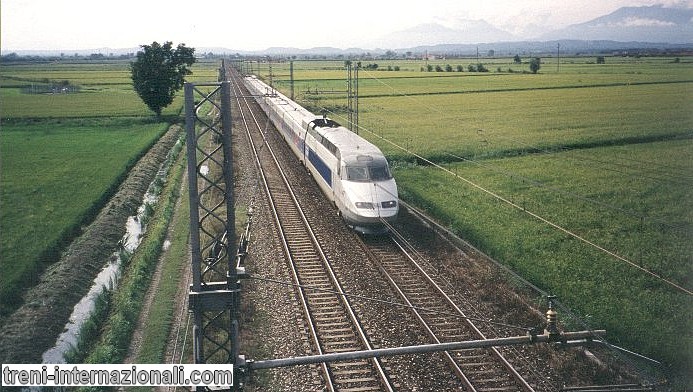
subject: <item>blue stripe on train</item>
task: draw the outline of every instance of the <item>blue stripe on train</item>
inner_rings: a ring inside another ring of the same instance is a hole
[[[331,174],[331,170],[313,150],[309,148],[308,154],[308,158],[311,163],[320,174],[321,176],[331,188],[332,187]]]

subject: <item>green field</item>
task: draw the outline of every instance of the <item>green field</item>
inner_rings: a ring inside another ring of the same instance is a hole
[[[18,306],[22,292],[36,282],[41,271],[57,260],[64,248],[95,215],[113,193],[131,167],[168,127],[168,120],[177,119],[182,107],[182,97],[177,98],[163,113],[164,120],[157,120],[133,91],[129,74],[129,63],[124,61],[65,61],[56,62],[6,63],[0,64],[0,100],[2,104],[2,133],[0,137],[0,233],[0,321]],[[193,80],[216,81],[219,61],[195,64]],[[77,92],[32,94],[36,86],[67,85],[80,87]]]
[[[595,64],[595,57],[563,58],[559,70],[555,59],[545,59],[538,74],[523,73],[529,66],[513,64],[512,59],[481,59],[490,73],[467,72],[467,67],[477,59],[452,59],[427,62],[433,65],[462,65],[465,72],[425,72],[426,61],[363,61],[378,64],[378,70],[361,70],[359,84],[360,134],[379,145],[391,160],[402,198],[429,211],[455,231],[544,290],[553,293],[595,328],[607,328],[609,341],[660,360],[677,369],[693,369],[693,295],[693,133],[693,58],[606,57],[606,64]],[[295,62],[295,97],[316,113],[325,112],[346,124],[345,72],[340,62]],[[287,63],[273,64],[274,85],[288,94]],[[267,79],[268,67],[261,63],[259,72]]]

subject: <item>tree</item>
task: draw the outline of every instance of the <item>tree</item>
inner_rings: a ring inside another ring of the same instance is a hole
[[[134,89],[146,105],[160,117],[163,108],[171,104],[176,94],[184,85],[184,77],[192,73],[189,68],[196,60],[194,56],[194,48],[188,48],[183,44],[179,44],[176,49],[172,48],[173,43],[169,41],[161,45],[155,41],[150,45],[141,45],[142,51],[137,52],[137,59],[131,63],[131,71]]]
[[[513,62],[516,64],[521,64],[522,61],[519,55],[520,54],[516,54],[514,57]]]
[[[596,63],[599,64],[605,64],[605,57],[603,56],[598,56],[596,59]]]
[[[530,71],[534,74],[536,74],[541,67],[541,59],[537,57],[531,59],[529,64],[530,68]]]

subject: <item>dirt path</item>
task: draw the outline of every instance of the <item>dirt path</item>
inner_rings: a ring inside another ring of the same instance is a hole
[[[137,325],[132,337],[131,343],[126,357],[123,363],[134,363],[140,352],[145,326],[149,318],[150,310],[159,291],[159,287],[162,277],[163,267],[169,252],[165,251],[160,257],[150,285],[146,295]],[[176,336],[174,334],[182,323],[187,308],[186,303],[190,273],[190,268],[184,263],[179,280],[178,289],[174,299],[173,312],[174,312],[171,323],[171,330],[169,334],[168,344],[165,350],[164,363],[173,363],[168,359],[173,357],[172,352],[174,348],[173,340]],[[187,214],[182,213],[181,208],[188,208],[187,205],[183,205],[183,198],[187,197],[187,173],[185,171],[181,184],[174,214],[168,228],[167,237],[166,241],[172,241],[173,232],[180,224],[184,224],[183,219],[187,219]]]
[[[14,313],[8,319],[0,330],[0,363],[40,363],[43,352],[54,345],[58,336],[62,331],[75,305],[88,291],[94,278],[98,274],[117,248],[118,244],[125,232],[125,224],[128,216],[133,215],[142,201],[143,196],[169,151],[177,140],[180,133],[180,127],[172,126],[169,130],[144,156],[131,171],[114,196],[90,225],[85,228],[82,235],[71,244],[59,262],[47,269],[36,286],[26,293],[24,304]]]

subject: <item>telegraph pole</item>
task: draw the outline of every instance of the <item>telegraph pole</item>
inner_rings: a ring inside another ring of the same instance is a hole
[[[292,61],[290,61],[290,98],[293,102],[294,98],[294,62]]]
[[[361,65],[359,61],[355,66],[351,61],[346,61],[345,64],[347,71],[347,93],[348,127],[351,131],[357,134],[359,133],[358,128],[358,114],[359,110],[358,105],[358,70]]]

